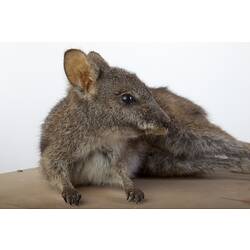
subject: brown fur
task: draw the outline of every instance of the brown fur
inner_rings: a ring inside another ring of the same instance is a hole
[[[120,68],[110,67],[102,57],[95,52],[91,52],[87,55],[81,51],[72,49],[67,51],[64,58],[64,68],[70,84],[67,96],[63,99],[53,108],[43,124],[40,146],[41,152],[41,158],[40,163],[50,182],[60,190],[65,201],[71,204],[79,204],[81,196],[74,187],[78,185],[89,184],[113,184],[122,186],[129,201],[140,202],[145,198],[143,192],[137,188],[132,179],[135,176],[141,175],[154,176],[178,176],[199,174],[207,172],[215,168],[232,168],[236,166],[240,168],[250,168],[250,149],[249,144],[241,142],[231,136],[217,126],[209,122],[205,111],[199,106],[165,88],[149,88],[134,75]],[[127,103],[128,99],[132,103]]]

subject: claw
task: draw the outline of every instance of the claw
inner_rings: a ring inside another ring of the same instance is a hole
[[[65,188],[67,189],[63,190],[62,195],[65,202],[70,204],[71,205],[79,205],[80,200],[81,198],[81,194],[79,194],[77,190],[70,188]]]
[[[144,193],[141,190],[137,189],[131,189],[126,191],[127,195],[127,200],[130,202],[134,202],[138,203],[142,201],[143,201],[144,197]]]

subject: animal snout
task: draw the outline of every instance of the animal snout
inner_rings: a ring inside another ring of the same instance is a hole
[[[148,132],[149,134],[152,133],[156,135],[166,135],[168,132],[169,125],[171,120],[170,119],[168,115],[166,113],[162,111],[163,112],[159,112],[155,113],[156,117],[155,116],[156,126],[151,132],[149,130]]]

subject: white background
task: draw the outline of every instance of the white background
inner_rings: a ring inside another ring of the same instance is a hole
[[[211,119],[233,135],[242,140],[250,141],[250,47],[250,43],[137,43],[6,43],[0,45],[0,112],[1,116],[0,143],[0,172],[35,167],[39,159],[39,145],[40,125],[53,105],[65,94],[68,83],[63,70],[63,52],[69,48],[80,48],[86,52],[93,50],[98,52],[112,65],[118,66],[134,72],[147,84],[151,86],[167,86],[175,92],[189,98],[204,107],[208,112]]]

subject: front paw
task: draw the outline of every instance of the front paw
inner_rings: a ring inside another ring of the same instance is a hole
[[[144,193],[139,189],[135,188],[131,188],[131,189],[126,190],[127,198],[128,201],[130,201],[138,203],[143,201],[144,199]]]
[[[76,189],[70,188],[65,188],[62,193],[62,196],[66,203],[69,203],[71,205],[79,205],[80,199],[81,199],[81,195]]]

